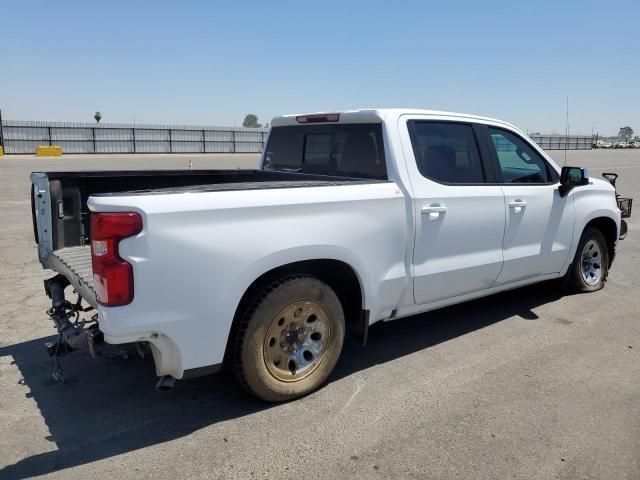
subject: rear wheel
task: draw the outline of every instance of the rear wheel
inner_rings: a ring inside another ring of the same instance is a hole
[[[236,342],[236,373],[241,384],[253,394],[266,401],[284,401],[304,395],[319,387],[333,370],[341,351],[344,339],[344,313],[337,295],[327,284],[313,277],[304,275],[290,275],[274,282],[265,288],[256,298],[246,312],[239,326]]]
[[[600,230],[593,228],[588,228],[583,233],[581,238],[572,264],[565,278],[568,289],[579,292],[589,292],[598,290],[604,287],[608,273],[609,258],[606,240]]]

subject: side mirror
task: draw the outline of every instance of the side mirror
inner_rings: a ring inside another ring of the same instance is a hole
[[[559,191],[561,198],[567,195],[572,188],[590,184],[589,183],[588,170],[584,168],[576,167],[562,167],[560,179],[560,186]]]

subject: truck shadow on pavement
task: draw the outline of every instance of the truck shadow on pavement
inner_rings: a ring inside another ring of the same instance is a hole
[[[176,388],[168,392],[159,392],[154,389],[156,379],[152,360],[145,361],[134,355],[126,359],[114,354],[111,358],[92,359],[85,353],[78,352],[60,359],[68,382],[64,385],[56,384],[51,378],[51,364],[43,346],[48,337],[0,348],[0,356],[12,357],[23,378],[19,383],[25,386],[26,397],[34,399],[51,434],[46,439],[56,444],[54,450],[29,456],[0,470],[0,478],[28,478],[89,463],[176,439],[221,421],[237,418],[274,407],[253,398],[238,387],[228,373],[176,382]],[[536,285],[389,323],[371,326],[365,355],[359,353],[362,347],[359,339],[351,338],[346,341],[341,359],[328,382],[334,381],[371,366],[391,361],[515,316],[528,320],[538,319],[531,309],[561,298],[556,284]]]

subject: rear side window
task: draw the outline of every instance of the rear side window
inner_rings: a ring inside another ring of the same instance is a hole
[[[425,177],[435,181],[443,183],[469,184],[483,183],[485,179],[484,173],[472,126],[468,124],[412,120],[408,122],[410,135],[415,157],[419,171]]]
[[[387,174],[382,137],[382,124],[332,124],[330,125],[311,125],[276,127],[272,128],[266,148],[264,164],[264,168],[278,170],[291,170],[308,173],[361,178],[387,179]]]
[[[530,146],[525,141],[514,134],[505,130],[489,127],[489,134],[496,153],[502,177],[503,183],[551,183],[556,181],[557,177],[544,159]]]

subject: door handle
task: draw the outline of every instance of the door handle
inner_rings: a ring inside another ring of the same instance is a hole
[[[446,213],[447,209],[445,206],[438,204],[433,204],[431,205],[422,207],[421,211],[422,215],[428,215],[430,220],[434,220],[438,218],[442,214]]]
[[[512,201],[509,203],[509,207],[515,212],[513,213],[520,213],[525,206],[526,208],[527,202],[522,200],[516,199],[518,200]]]

